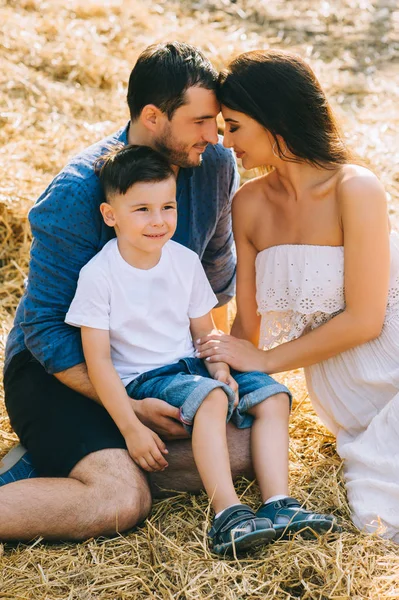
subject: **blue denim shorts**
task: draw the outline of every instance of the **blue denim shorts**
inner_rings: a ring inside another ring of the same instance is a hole
[[[284,393],[288,395],[291,407],[292,396],[288,388],[277,382],[269,375],[259,372],[241,372],[231,369],[231,373],[238,384],[239,394],[239,403],[234,410],[235,395],[229,386],[211,378],[202,360],[190,357],[182,359],[178,362],[160,368],[145,372],[129,383],[126,389],[129,396],[137,400],[152,397],[164,400],[169,404],[180,409],[180,420],[188,432],[192,433],[192,426],[196,412],[210,392],[217,388],[223,388],[228,398],[228,408],[227,421],[231,420],[238,428],[247,428],[252,426],[253,418],[247,411],[254,406],[274,395],[280,393]]]

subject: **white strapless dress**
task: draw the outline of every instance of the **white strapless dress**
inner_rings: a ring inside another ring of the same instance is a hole
[[[371,532],[375,531],[399,543],[399,235],[393,231],[391,235],[391,262],[390,285],[386,315],[381,335],[377,338],[305,369],[306,382],[311,400],[317,414],[337,439],[337,452],[344,461],[344,470],[348,499],[352,512],[353,521],[358,528]],[[294,339],[329,320],[345,308],[344,287],[344,247],[301,245],[281,245],[262,250],[256,260],[257,305],[261,320],[260,347],[266,349]]]

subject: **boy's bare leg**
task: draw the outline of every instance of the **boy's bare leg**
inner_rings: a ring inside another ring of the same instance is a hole
[[[170,441],[166,442],[169,452],[167,459],[169,466],[165,471],[154,472],[149,474],[151,490],[154,498],[161,498],[169,495],[174,491],[182,491],[194,493],[204,489],[201,479],[194,461],[191,439],[186,440]],[[244,476],[249,479],[254,479],[254,474],[251,458],[250,441],[250,429],[238,429],[229,422],[226,429],[231,471],[234,480],[239,476]]]
[[[51,540],[65,539],[74,540],[86,539],[93,536],[108,535],[131,528],[147,516],[151,507],[151,495],[145,474],[141,470],[131,459],[126,450],[116,449],[108,449],[89,454],[76,465],[68,478],[40,478],[23,480],[0,487],[0,540],[30,540],[38,536]]]
[[[249,410],[247,412],[256,418],[251,429],[251,445],[253,465],[263,502],[275,495],[288,495],[288,473],[289,459],[288,455],[289,439],[288,425],[289,419],[289,399],[287,394],[281,393],[267,399]]]
[[[195,416],[192,438],[192,442],[194,458],[205,489],[216,513],[232,505],[240,503],[233,484],[226,435],[226,421],[228,402],[225,392],[220,389],[214,389],[206,398],[198,410]]]

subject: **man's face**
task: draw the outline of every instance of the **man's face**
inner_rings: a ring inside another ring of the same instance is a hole
[[[190,87],[186,93],[186,104],[176,110],[171,120],[167,119],[167,115],[163,115],[159,124],[160,131],[154,140],[154,148],[167,157],[169,162],[173,165],[185,168],[198,166],[201,162],[203,153],[208,143],[214,144],[218,143],[216,117],[220,110],[220,106],[213,91],[199,87]]]

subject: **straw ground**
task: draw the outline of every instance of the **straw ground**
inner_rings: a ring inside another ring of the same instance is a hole
[[[399,118],[398,53],[399,14],[395,0],[338,0],[333,3],[310,0],[180,1],[110,0],[106,3],[99,0],[0,0],[0,124],[0,307],[2,352],[27,271],[30,239],[27,212],[36,198],[71,155],[118,128],[128,118],[124,98],[129,71],[139,52],[153,41],[173,39],[187,40],[202,47],[219,69],[232,56],[247,49],[269,46],[295,49],[310,61],[327,90],[346,133],[347,141],[381,178],[389,194],[391,219],[397,224],[399,189],[397,129]],[[45,544],[37,539],[28,544],[0,545],[0,599],[180,599],[365,599],[379,600],[399,598],[399,549],[393,543],[359,533],[350,523],[340,463],[332,436],[324,429],[310,407],[301,371],[280,376],[296,394],[291,426],[291,492],[310,506],[335,513],[343,521],[345,532],[334,540],[280,542],[243,560],[217,561],[207,551],[205,533],[210,517],[206,496],[179,495],[155,503],[151,518],[139,529],[112,539],[98,539],[79,544]],[[0,403],[0,456],[16,441],[3,407]],[[256,506],[259,498],[256,484],[241,479],[239,489],[249,504]]]

